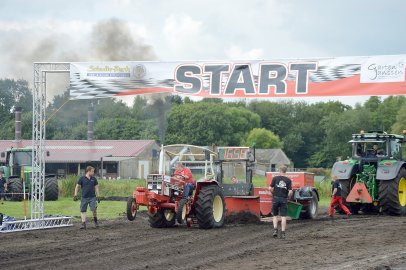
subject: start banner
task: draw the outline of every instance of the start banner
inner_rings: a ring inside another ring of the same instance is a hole
[[[390,55],[384,56],[345,57],[312,59],[259,60],[247,61],[205,61],[143,62],[130,61],[116,62],[76,62],[70,64],[70,99],[91,99],[130,95],[157,93],[171,93],[192,96],[212,98],[253,98],[296,97],[349,96],[394,95],[406,95],[405,69],[406,55]]]

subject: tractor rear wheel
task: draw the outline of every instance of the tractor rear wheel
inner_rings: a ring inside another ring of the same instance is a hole
[[[23,184],[21,179],[17,178],[12,178],[8,180],[7,185],[8,192],[12,194],[9,195],[9,198],[13,201],[22,201],[24,196],[23,195]]]
[[[131,221],[135,220],[137,212],[137,210],[136,199],[132,197],[129,197],[127,201],[127,217],[129,221]]]
[[[196,215],[198,223],[200,228],[206,229],[222,227],[224,225],[225,215],[225,204],[224,195],[221,188],[219,186],[212,184],[214,185],[202,186],[198,195],[198,198],[196,206]]]
[[[53,201],[58,200],[58,196],[59,190],[58,185],[58,181],[56,177],[46,177],[45,180],[45,200],[48,201]]]
[[[151,227],[154,228],[162,228],[166,226],[165,221],[165,219],[162,212],[160,211],[159,211],[154,214],[148,213],[149,221]]]
[[[187,211],[187,207],[186,202],[187,204],[187,199],[182,199],[179,201],[178,212],[176,214],[176,221],[180,224],[182,224],[186,222]]]
[[[406,168],[401,168],[396,178],[391,180],[384,180],[380,181],[379,188],[379,194],[380,204],[382,207],[382,212],[393,215],[406,215]]]
[[[164,226],[167,227],[172,227],[174,226],[176,221],[175,218],[175,212],[171,209],[164,209],[163,208],[162,213],[164,220]]]
[[[317,218],[318,214],[318,199],[317,195],[315,191],[312,191],[312,198],[309,202],[309,206],[308,204],[305,208],[304,206],[304,211],[302,215],[303,218],[309,219],[313,219]]]

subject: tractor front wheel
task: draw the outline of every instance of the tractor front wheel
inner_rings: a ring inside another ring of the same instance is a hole
[[[151,227],[154,228],[161,228],[165,227],[165,219],[161,211],[159,211],[154,214],[148,213],[148,219]]]
[[[379,194],[380,204],[382,207],[382,212],[393,215],[406,215],[406,168],[401,168],[396,178],[391,180],[381,180],[379,186]]]
[[[225,214],[225,204],[224,195],[221,188],[216,185],[208,185],[206,186],[202,186],[198,195],[198,198],[196,206],[196,215],[199,227],[204,229],[217,228],[224,226]]]
[[[164,220],[164,226],[167,227],[172,227],[174,226],[176,221],[175,218],[175,212],[171,209],[164,209],[163,208],[162,213]]]
[[[187,214],[187,199],[181,199],[179,202],[178,210],[176,214],[176,219],[179,224],[181,224],[185,223]]]
[[[137,208],[136,199],[132,197],[129,197],[127,201],[127,217],[129,221],[131,221],[135,220],[137,212]]]

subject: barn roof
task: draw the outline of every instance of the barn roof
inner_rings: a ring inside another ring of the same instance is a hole
[[[266,163],[271,164],[287,164],[287,165],[291,163],[289,159],[286,155],[283,150],[279,149],[256,149],[255,151],[256,159],[257,161]]]
[[[103,157],[109,156],[114,157],[136,157],[143,153],[144,151],[153,147],[154,146],[158,147],[157,143],[153,140],[96,140],[92,141],[80,140],[45,140],[45,149],[51,154],[45,158],[47,162],[63,163],[68,162],[76,163],[81,162],[98,161]],[[12,140],[0,140],[0,152],[3,152],[12,147],[17,148],[32,147],[32,140],[22,140],[17,142]],[[5,161],[5,158],[0,157],[0,161]]]

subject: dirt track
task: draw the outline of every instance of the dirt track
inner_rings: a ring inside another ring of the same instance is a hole
[[[251,224],[228,224],[223,229],[203,230],[181,226],[167,229],[153,229],[149,227],[145,213],[132,222],[126,220],[104,221],[99,229],[90,228],[86,231],[79,230],[79,224],[68,228],[7,234],[0,234],[0,269],[154,269],[318,269],[406,269],[406,217],[370,216],[356,216],[346,219],[339,217],[333,222],[325,217],[309,221],[290,221],[286,240],[272,239],[271,223]]]

